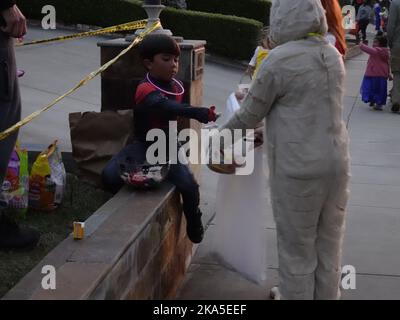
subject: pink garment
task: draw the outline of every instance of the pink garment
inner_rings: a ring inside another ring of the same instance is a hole
[[[380,47],[374,47],[372,48],[364,44],[360,44],[360,49],[370,55],[368,60],[367,67],[365,74],[365,76],[376,77],[380,77],[389,78],[390,72],[389,64],[390,62],[390,52],[388,48]]]

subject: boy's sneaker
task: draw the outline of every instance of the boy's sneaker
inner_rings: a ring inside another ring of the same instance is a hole
[[[400,110],[400,105],[398,104],[393,104],[391,110],[393,113],[398,113]]]
[[[21,227],[15,222],[10,219],[0,212],[0,250],[6,251],[13,250],[26,250],[33,249],[36,245],[40,237],[39,233],[35,230],[30,228],[25,228]]]
[[[375,103],[374,102],[370,102],[369,105],[370,107],[374,107],[375,105]]]
[[[374,105],[374,110],[381,111],[383,110],[383,106],[381,105],[376,105],[375,107]]]
[[[187,233],[188,237],[192,242],[196,244],[201,242],[203,240],[204,234],[204,230],[201,219],[202,214],[200,210],[198,210],[196,214],[193,216],[187,217]]]

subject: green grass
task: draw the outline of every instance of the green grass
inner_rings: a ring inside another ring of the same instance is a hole
[[[69,235],[73,230],[72,225],[73,221],[84,221],[102,205],[112,197],[112,194],[106,192],[89,185],[81,182],[74,175],[68,175],[67,180],[67,190],[62,205],[53,212],[40,212],[28,211],[25,219],[21,221],[21,225],[25,225],[34,227],[41,233],[41,237],[36,248],[27,252],[0,252],[0,298],[15,285],[31,270],[55,247]]]

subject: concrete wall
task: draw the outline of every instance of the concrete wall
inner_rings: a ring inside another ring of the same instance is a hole
[[[166,184],[159,189],[149,192],[134,192],[124,187],[117,195],[98,210],[86,222],[86,237],[82,240],[74,240],[71,235],[50,252],[40,263],[2,298],[6,300],[13,299],[156,299],[173,298],[189,265],[195,248],[186,236],[186,223],[182,215],[179,196],[172,185]],[[53,265],[56,271],[56,290],[44,290],[41,285],[44,275],[41,271],[44,265]]]

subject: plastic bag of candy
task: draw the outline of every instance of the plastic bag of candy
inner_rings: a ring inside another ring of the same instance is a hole
[[[61,204],[65,191],[66,183],[66,173],[60,152],[57,146],[57,140],[48,147],[48,149],[40,153],[33,165],[31,171],[29,185],[29,206],[33,209],[47,211],[51,211],[57,208],[57,206]]]

